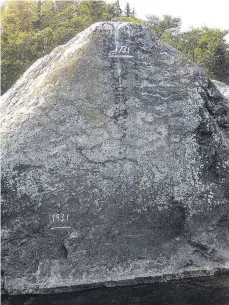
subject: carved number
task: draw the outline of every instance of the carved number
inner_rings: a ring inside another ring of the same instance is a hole
[[[125,46],[121,46],[118,51],[118,53],[125,53],[129,54],[129,47]]]
[[[62,214],[53,214],[51,218],[53,223],[65,222],[68,221],[69,215],[70,214],[66,214],[60,213]]]

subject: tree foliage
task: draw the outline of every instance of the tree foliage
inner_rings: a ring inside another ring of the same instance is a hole
[[[130,6],[129,2],[127,2],[124,10],[124,16],[127,17],[135,17],[135,9]]]
[[[162,38],[163,34],[164,34],[167,32],[174,34],[178,33],[180,31],[181,23],[181,19],[178,17],[173,17],[169,15],[164,15],[162,19],[154,15],[148,15],[147,18],[147,24],[150,29],[158,36]]]

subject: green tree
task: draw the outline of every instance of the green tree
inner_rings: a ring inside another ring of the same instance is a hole
[[[157,36],[161,37],[167,32],[174,34],[178,33],[180,31],[181,23],[181,19],[178,17],[173,17],[169,15],[164,15],[162,19],[154,15],[148,15],[146,24]]]
[[[209,75],[211,75],[213,79],[219,80],[224,83],[229,84],[229,56],[228,47],[224,44],[218,44],[213,50],[213,58],[209,60],[206,59],[205,62],[206,67],[208,67],[208,71]]]
[[[131,11],[130,4],[127,2],[125,7],[124,14],[126,17],[130,17],[131,15]]]
[[[113,15],[114,17],[118,17],[122,15],[122,10],[120,6],[119,0],[117,0],[113,5]]]

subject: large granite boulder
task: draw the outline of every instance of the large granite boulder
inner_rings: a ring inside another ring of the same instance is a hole
[[[102,22],[95,24],[49,54],[35,62],[3,97],[2,108],[3,117],[2,154],[2,235],[2,256],[4,288],[9,294],[45,293],[79,289],[91,287],[123,285],[150,282],[158,282],[189,277],[210,276],[229,267],[229,120],[228,115],[229,103],[198,66],[187,60],[176,50],[162,42],[147,28],[132,23]]]

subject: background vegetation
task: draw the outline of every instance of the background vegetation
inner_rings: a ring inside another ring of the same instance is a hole
[[[186,32],[181,32],[181,19],[170,16],[164,16],[161,20],[156,16],[147,16],[147,20],[141,20],[136,18],[134,9],[127,3],[123,12],[120,7],[119,1],[109,4],[102,0],[94,1],[49,1],[43,0],[31,1],[27,1],[6,1],[1,7],[2,22],[1,29],[2,34],[1,38],[2,54],[2,93],[9,89],[31,64],[41,57],[47,54],[57,46],[66,42],[93,23],[99,21],[113,20],[120,21],[128,21],[145,24],[162,39],[179,50],[191,60],[199,64],[208,73],[209,77],[223,82],[229,84],[229,44],[225,43],[225,35],[229,32],[218,29],[210,29],[206,27],[192,29]]]

